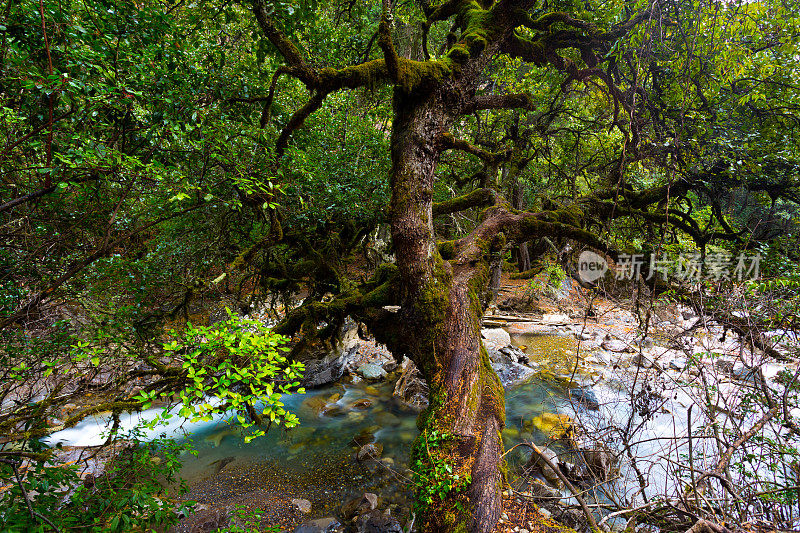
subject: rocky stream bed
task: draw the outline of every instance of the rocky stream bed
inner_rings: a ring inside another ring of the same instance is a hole
[[[559,476],[523,443],[534,442],[596,505],[597,519],[602,521],[604,502],[636,499],[638,491],[669,492],[679,477],[674,471],[678,455],[685,452],[688,406],[709,399],[708,375],[713,379],[722,417],[745,392],[757,364],[736,341],[711,326],[704,328],[687,312],[657,321],[649,336],[643,338],[632,313],[599,304],[594,320],[556,313],[529,316],[494,314],[486,317],[482,338],[506,390],[506,427],[503,432],[510,487],[503,497],[506,510],[497,531],[541,530],[556,526],[548,516],[579,530],[586,524]],[[287,409],[298,414],[302,425],[289,431],[277,430],[246,444],[240,433],[222,420],[159,429],[192,439],[198,455],[185,457],[182,474],[191,487],[185,498],[198,502],[198,512],[182,520],[175,532],[214,531],[240,512],[260,512],[259,522],[302,533],[330,531],[408,532],[413,525],[411,476],[407,466],[410,445],[418,433],[415,421],[419,410],[425,407],[427,388],[409,360],[398,365],[385,350],[350,331],[333,351],[307,363],[306,383],[312,388],[304,395],[285,396]],[[94,445],[104,424],[102,417],[51,437],[72,447]],[[647,470],[648,487],[642,487],[627,461],[620,461],[620,428],[633,427],[639,432],[626,451],[638,458],[638,468]],[[772,380],[791,364],[761,365],[765,379]],[[698,367],[711,369],[700,385]],[[620,528],[626,523],[610,519],[606,525]],[[126,423],[133,425],[146,414],[134,416]],[[690,330],[692,336],[675,335]]]

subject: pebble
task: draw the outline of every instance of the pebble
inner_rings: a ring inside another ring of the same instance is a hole
[[[307,514],[311,512],[312,506],[311,502],[306,499],[292,499],[291,501],[292,505],[302,513]]]

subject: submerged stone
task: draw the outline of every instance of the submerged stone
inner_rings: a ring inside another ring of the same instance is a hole
[[[373,401],[367,398],[363,398],[355,401],[351,406],[352,409],[356,409],[361,410],[369,408],[373,405]]]
[[[296,528],[293,533],[332,533],[335,531],[339,531],[341,525],[334,517],[323,518],[309,521]]]
[[[370,459],[379,459],[382,453],[383,449],[383,445],[379,443],[372,443],[370,444],[366,444],[359,449],[356,455],[356,459],[359,461],[364,461]]]
[[[572,418],[568,415],[564,414],[543,413],[532,419],[532,425],[553,439],[558,439],[568,437],[571,431],[573,424]]]

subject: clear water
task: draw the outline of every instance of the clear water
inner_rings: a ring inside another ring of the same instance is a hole
[[[287,431],[271,430],[263,437],[246,444],[240,434],[222,421],[194,429],[192,437],[198,453],[196,458],[187,458],[182,475],[194,485],[215,494],[214,481],[219,465],[226,461],[223,472],[241,471],[254,479],[254,483],[285,491],[287,482],[300,486],[305,497],[314,503],[314,516],[328,514],[348,498],[357,496],[364,492],[376,492],[384,505],[396,504],[407,508],[412,488],[408,481],[409,473],[407,469],[411,444],[418,434],[416,423],[417,413],[401,406],[392,396],[393,382],[370,384],[365,382],[351,383],[346,381],[336,385],[285,398],[286,407],[300,418],[301,426]],[[550,444],[550,438],[530,423],[533,418],[544,413],[559,413],[569,408],[563,381],[536,380],[506,391],[507,427],[503,434],[506,450],[525,440],[532,440],[541,445]],[[381,465],[371,462],[360,463],[353,458],[359,445],[373,441],[383,447]],[[529,459],[530,449],[519,447],[505,456],[512,471]],[[353,403],[364,399],[370,400],[371,405],[364,409],[353,408]],[[562,343],[562,338],[554,337],[553,343]]]
[[[288,410],[297,414],[301,422],[300,426],[289,430],[272,429],[264,436],[245,444],[240,432],[222,421],[197,429],[191,437],[198,454],[196,458],[186,457],[181,475],[192,484],[201,486],[210,500],[223,488],[215,486],[216,474],[222,464],[224,472],[238,472],[247,475],[246,483],[288,493],[313,501],[314,516],[324,516],[348,499],[364,492],[373,492],[379,495],[385,505],[404,504],[409,496],[406,467],[411,443],[417,435],[416,413],[405,408],[392,399],[393,383],[372,384],[361,382],[356,384],[344,383],[311,391],[304,395],[286,396],[284,400]],[[369,443],[382,445],[381,463],[356,460],[355,455],[360,446]],[[364,408],[352,406],[361,400],[367,400],[372,404]]]
[[[407,508],[411,490],[407,467],[411,443],[418,434],[416,426],[417,413],[405,408],[392,398],[393,380],[377,384],[344,382],[300,395],[284,396],[286,409],[297,414],[301,422],[299,427],[289,430],[272,429],[263,437],[246,444],[241,433],[221,419],[212,422],[157,428],[152,435],[162,432],[175,436],[186,435],[192,440],[198,456],[184,456],[182,475],[193,486],[190,498],[208,502],[229,499],[232,494],[248,495],[257,490],[310,499],[313,504],[312,516],[328,516],[345,501],[364,492],[375,492],[381,499],[381,505]],[[609,425],[626,419],[631,411],[624,385],[616,388],[605,382],[593,387],[602,405],[599,412],[588,411],[570,402],[567,391],[578,382],[595,381],[596,371],[585,365],[575,339],[550,335],[515,335],[511,341],[528,353],[544,372],[541,377],[506,391],[506,429],[502,432],[506,450],[526,440],[566,452],[565,443],[555,442],[531,422],[535,417],[545,414],[579,415],[586,432],[601,434]],[[51,441],[83,446],[101,443],[106,420],[101,417],[52,436]],[[651,421],[645,436],[669,437],[683,431],[684,407],[674,402]],[[358,462],[354,457],[360,445],[373,442],[382,446],[381,464],[372,461]],[[505,455],[512,475],[530,456],[530,449],[520,446]],[[134,426],[139,420],[154,416],[153,411],[126,417],[122,426]],[[633,452],[652,455],[653,441],[644,441]],[[359,400],[367,400],[369,405],[353,406]],[[667,455],[679,452],[673,448]]]

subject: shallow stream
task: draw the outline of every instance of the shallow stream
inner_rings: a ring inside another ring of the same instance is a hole
[[[392,397],[393,379],[378,384],[346,378],[339,383],[299,395],[288,395],[283,398],[287,410],[298,415],[301,426],[287,431],[275,429],[247,444],[240,431],[231,427],[222,419],[210,422],[162,427],[150,432],[151,437],[161,432],[192,439],[197,455],[184,457],[181,475],[193,486],[189,497],[209,503],[229,501],[236,496],[251,499],[257,490],[265,495],[280,494],[311,500],[315,517],[331,515],[347,499],[369,491],[378,494],[384,506],[407,508],[411,490],[406,467],[411,444],[418,433],[416,426],[417,413],[404,407]],[[591,387],[601,405],[600,411],[589,411],[570,399],[569,390],[578,385],[597,381],[598,367],[585,364],[583,351],[577,351],[577,341],[571,338],[551,335],[512,335],[512,343],[530,355],[530,361],[539,364],[541,377],[506,390],[506,426],[503,436],[506,449],[527,440],[562,451],[566,448],[553,441],[543,420],[558,420],[559,414],[574,418],[578,413],[589,441],[601,435],[612,423],[623,424],[631,412],[629,391],[620,383],[608,379]],[[652,469],[658,462],[658,438],[667,439],[683,432],[683,414],[671,415],[684,407],[672,400],[650,419],[648,434],[655,439],[637,445],[634,453],[653,457]],[[102,418],[56,434],[51,441],[84,446],[99,443],[105,422]],[[368,443],[382,447],[381,462],[355,460],[359,446]],[[530,457],[530,449],[519,447],[508,453],[509,472],[513,473]],[[140,418],[154,417],[155,410],[123,419],[123,426],[133,427]],[[636,485],[629,479],[622,482],[629,490]],[[673,448],[667,455],[678,452]]]

